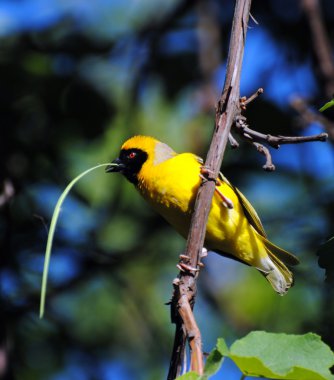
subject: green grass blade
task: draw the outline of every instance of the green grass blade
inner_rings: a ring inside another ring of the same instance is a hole
[[[332,100],[328,102],[318,110],[321,112],[322,112],[329,108],[334,106],[334,99],[332,99]]]
[[[117,166],[117,164],[107,163],[105,164],[100,164],[85,171],[72,180],[65,189],[59,198],[56,205],[52,216],[47,242],[45,254],[45,258],[43,272],[40,301],[40,309],[39,314],[40,318],[43,318],[45,306],[46,292],[48,276],[52,245],[56,226],[61,208],[64,201],[69,192],[76,182],[77,182],[84,176],[90,172],[98,168],[105,166]]]

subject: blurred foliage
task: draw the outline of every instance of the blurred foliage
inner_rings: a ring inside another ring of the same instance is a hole
[[[1,294],[1,348],[8,357],[5,379],[35,380],[92,379],[160,379],[166,376],[173,335],[168,306],[164,305],[171,297],[173,279],[177,273],[175,266],[185,242],[158,216],[154,214],[124,178],[98,171],[78,183],[64,205],[55,237],[45,320],[38,320],[38,298],[48,225],[57,199],[69,181],[85,169],[115,158],[123,141],[134,134],[154,135],[178,151],[190,150],[204,157],[212,132],[215,102],[222,88],[233,5],[230,1],[195,2],[176,0],[171,2],[99,0],[95,1],[29,0],[0,2],[0,116],[1,124],[0,157],[3,164],[0,178]],[[324,285],[324,270],[318,268],[316,250],[333,232],[334,195],[333,188],[334,161],[332,144],[316,143],[283,148],[272,154],[278,171],[270,174],[261,171],[262,159],[249,145],[242,143],[237,151],[228,150],[223,165],[224,174],[245,193],[258,211],[271,240],[298,254],[302,263],[296,270],[296,284],[285,298],[278,297],[256,271],[210,253],[199,281],[199,295],[195,310],[203,336],[205,350],[209,352],[220,335],[230,342],[254,329],[295,333],[316,332],[333,348],[334,288]],[[309,35],[309,29],[298,2],[272,0],[267,2],[253,2],[252,13],[260,25],[252,24],[248,34],[242,82],[242,95],[249,95],[263,86],[265,94],[249,106],[246,114],[251,126],[262,132],[274,134],[302,134],[321,129],[319,125],[305,127],[289,106],[290,96],[303,96],[318,109],[326,101]],[[213,39],[217,60],[209,71],[199,36]],[[321,2],[326,27],[331,38],[334,34],[334,11],[330,0]],[[223,378],[240,379],[240,372],[231,366]],[[202,16],[209,16],[211,28],[204,28]],[[6,370],[0,366],[0,377]]]

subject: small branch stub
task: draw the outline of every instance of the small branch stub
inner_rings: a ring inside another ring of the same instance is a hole
[[[246,106],[253,101],[260,95],[263,94],[264,90],[263,88],[259,88],[257,91],[248,98],[245,96],[240,98],[240,107],[242,110],[246,110]]]
[[[261,144],[254,142],[253,143],[253,144],[256,148],[258,152],[264,155],[266,159],[266,162],[264,166],[263,164],[263,169],[266,171],[274,171],[275,169],[275,167],[272,162],[272,158],[268,148],[267,148]]]
[[[247,123],[247,119],[240,114],[236,116],[235,122],[233,126],[235,131],[240,136],[245,140],[253,145],[257,150],[260,154],[264,155],[266,159],[266,164],[262,167],[267,171],[274,171],[275,169],[269,149],[264,145],[267,145],[275,149],[279,149],[281,144],[296,144],[301,143],[318,141],[322,142],[327,141],[328,137],[328,133],[321,133],[316,135],[304,136],[280,136],[282,135],[275,136],[268,134],[264,134],[254,130],[249,127]],[[230,141],[230,145],[235,139],[231,134]],[[253,93],[253,95],[253,101],[255,98]],[[233,147],[237,147],[235,143]]]

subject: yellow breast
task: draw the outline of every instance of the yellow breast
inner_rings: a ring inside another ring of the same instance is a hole
[[[138,177],[139,181],[138,188],[140,192],[143,196],[152,206],[159,213],[184,236],[186,236],[189,228],[190,219],[194,204],[197,189],[200,183],[199,170],[199,165],[196,160],[196,156],[188,153],[184,153],[174,157],[155,165],[149,161],[144,164]]]

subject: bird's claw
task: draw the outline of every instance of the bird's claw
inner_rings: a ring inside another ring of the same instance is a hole
[[[222,193],[217,187],[221,185],[220,181],[214,177],[212,170],[205,166],[201,166],[200,169],[200,175],[199,175],[202,180],[214,180],[215,182],[216,188],[215,186],[215,191],[223,201],[223,205],[227,208],[229,209],[233,209],[233,202]]]
[[[234,207],[233,203],[230,199],[223,195],[223,194],[216,186],[215,191],[219,196],[222,200],[223,201],[223,205],[229,209],[233,209]]]
[[[196,268],[188,264],[187,262],[190,262],[190,257],[187,255],[181,254],[179,255],[180,261],[176,266],[180,271],[185,272],[190,272],[192,271],[197,272],[202,268],[205,266],[200,260],[208,255],[208,251],[204,246],[199,256],[199,260]],[[182,261],[185,260],[186,262]],[[177,279],[173,280],[176,281]]]
[[[220,185],[219,182],[211,169],[206,166],[201,166],[200,169],[200,177],[204,180],[214,181],[218,186]]]
[[[182,272],[198,272],[199,270],[199,268],[196,268],[189,265],[185,263],[181,262],[176,265],[176,267]]]

